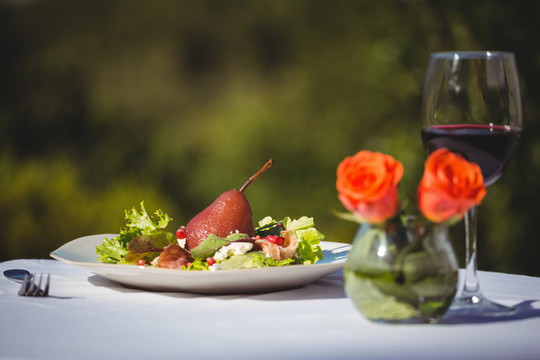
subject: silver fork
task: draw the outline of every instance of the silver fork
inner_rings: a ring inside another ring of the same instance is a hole
[[[39,281],[37,276],[30,276],[25,274],[21,287],[18,293],[19,296],[28,296],[43,297],[48,296],[49,289],[50,283],[50,274],[47,274],[47,278],[44,289],[41,289],[42,282],[44,277],[41,273],[39,276]],[[36,279],[37,283],[33,281],[33,279]]]

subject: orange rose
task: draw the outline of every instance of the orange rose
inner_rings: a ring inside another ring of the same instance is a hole
[[[480,167],[476,164],[468,161],[460,155],[443,148],[435,151],[426,159],[424,174],[418,189],[418,202],[421,212],[431,221],[439,223],[449,220],[458,222],[472,206],[480,204],[486,193],[484,182]]]
[[[373,153],[369,151],[361,151],[352,157],[345,158],[339,165],[337,171],[337,184],[338,197],[344,206],[361,220],[373,223],[380,223],[395,215],[398,205],[398,195],[397,186],[403,174],[403,165],[390,156],[380,153]]]

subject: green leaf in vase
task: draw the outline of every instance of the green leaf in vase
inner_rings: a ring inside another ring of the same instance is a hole
[[[407,319],[413,317],[416,311],[414,307],[407,303],[402,301],[398,301],[395,296],[388,295],[379,290],[372,280],[358,275],[353,272],[345,271],[345,277],[346,289],[349,296],[354,302],[355,306],[367,317],[371,319],[392,320]]]

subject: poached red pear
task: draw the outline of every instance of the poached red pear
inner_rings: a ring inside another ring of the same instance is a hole
[[[230,190],[223,193],[210,205],[190,220],[185,229],[186,237],[185,248],[190,250],[195,248],[211,234],[222,237],[226,237],[230,234],[235,232],[244,233],[251,237],[255,236],[255,231],[252,219],[252,213],[250,205],[246,197],[243,192],[258,176],[274,164],[274,159],[269,159],[261,169],[251,177],[248,180],[239,190],[235,189]]]

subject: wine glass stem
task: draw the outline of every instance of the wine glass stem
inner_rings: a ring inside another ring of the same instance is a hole
[[[465,216],[466,242],[466,266],[465,277],[462,291],[455,300],[457,312],[476,314],[482,313],[486,315],[495,316],[510,315],[518,311],[514,308],[501,305],[493,302],[485,297],[480,289],[480,284],[477,275],[477,234],[478,206],[473,206]]]
[[[465,217],[466,245],[466,257],[465,261],[466,265],[466,270],[463,291],[461,295],[463,297],[469,297],[473,302],[477,301],[480,296],[480,286],[477,275],[477,234],[478,212],[478,206],[473,206],[468,212]]]

